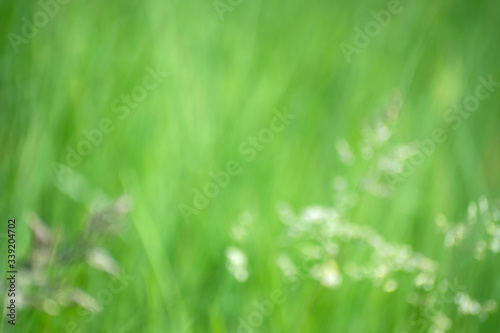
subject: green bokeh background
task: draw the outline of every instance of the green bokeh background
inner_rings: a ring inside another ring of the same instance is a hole
[[[428,138],[436,127],[446,127],[442,116],[448,108],[474,92],[480,75],[500,81],[499,59],[500,3],[492,1],[404,1],[402,11],[348,63],[339,46],[344,41],[352,44],[355,26],[362,28],[372,19],[369,12],[388,8],[385,1],[340,2],[323,0],[272,2],[244,0],[220,19],[211,1],[69,1],[15,53],[7,34],[21,34],[24,16],[31,21],[40,7],[35,1],[0,1],[0,150],[1,220],[17,217],[18,261],[27,252],[31,240],[22,216],[33,210],[51,227],[60,227],[68,239],[83,229],[93,191],[73,188],[83,199],[75,201],[63,192],[53,167],[54,162],[65,164],[67,146],[75,148],[84,137],[82,131],[97,128],[102,119],[110,118],[116,126],[76,169],[92,188],[115,198],[125,192],[135,200],[125,233],[104,244],[124,269],[137,278],[89,323],[81,324],[77,308],[65,308],[55,317],[31,308],[18,312],[18,325],[13,329],[4,323],[1,331],[36,332],[65,332],[69,322],[77,322],[82,332],[237,332],[238,319],[254,311],[253,302],[269,298],[273,290],[285,288],[275,260],[283,227],[275,208],[278,202],[287,201],[296,211],[311,205],[329,205],[332,201],[332,181],[338,174],[348,179],[354,188],[375,162],[360,160],[349,168],[340,163],[334,144],[342,137],[353,143],[359,142],[363,123],[389,104],[395,91],[400,91],[404,101],[389,144],[394,145]],[[473,260],[471,245],[447,250],[433,220],[442,211],[452,220],[463,219],[469,201],[483,195],[496,200],[500,193],[500,92],[496,91],[456,130],[449,131],[449,138],[388,198],[378,198],[359,190],[360,203],[350,218],[354,224],[371,226],[388,241],[407,245],[440,263],[439,278],[458,279],[475,299],[500,299],[499,255],[488,255],[484,261]],[[345,281],[339,289],[328,290],[312,280],[304,282],[298,291],[286,294],[287,299],[255,332],[416,332],[408,320],[414,309],[405,300],[414,287],[406,284],[388,295],[368,282]],[[257,215],[247,252],[250,276],[246,283],[237,283],[226,269],[224,251],[231,243],[229,231],[241,213],[250,209]],[[192,203],[193,188],[201,188],[210,180],[209,173],[223,170],[229,160],[242,161],[242,171],[210,204],[186,224],[177,206]],[[268,125],[274,110],[286,108],[297,117],[249,164],[238,153],[239,144]],[[141,83],[149,65],[170,73],[123,121],[113,111],[112,102]],[[108,275],[82,266],[67,278],[93,296],[110,282]],[[496,332],[500,326],[500,316],[496,313],[482,323],[474,316],[453,317],[452,332]]]

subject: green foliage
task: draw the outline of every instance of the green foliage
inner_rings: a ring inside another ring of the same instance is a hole
[[[500,82],[498,35],[499,2],[401,1],[401,10],[362,46],[356,44],[356,35],[375,19],[372,13],[390,9],[388,2],[292,1],[281,2],[249,1],[68,1],[45,10],[35,1],[0,1],[0,149],[1,221],[16,218],[19,222],[17,241],[23,249],[19,261],[27,264],[33,239],[27,226],[29,213],[34,211],[51,229],[60,231],[62,248],[85,231],[92,206],[127,195],[135,203],[119,236],[99,243],[133,279],[90,319],[76,306],[61,307],[57,313],[29,306],[20,309],[15,329],[3,321],[1,332],[169,332],[245,332],[238,327],[266,300],[274,307],[253,332],[427,332],[436,321],[445,326],[451,320],[450,332],[496,332],[500,324],[500,316],[489,300],[500,300],[500,256],[494,250],[496,210],[500,196],[499,114],[500,92],[496,87],[472,112],[456,111],[453,106],[475,95],[481,77]],[[395,269],[385,281],[366,276],[357,280],[350,262],[365,263],[384,258],[367,239],[335,234],[337,244],[322,243],[322,234],[299,232],[294,239],[283,219],[282,201],[300,219],[312,206],[335,208],[341,226],[367,231],[383,240],[384,249],[406,249],[436,263],[431,287],[429,274],[414,282],[419,273]],[[99,291],[110,288],[111,275],[80,264],[65,271],[64,281],[98,300]],[[205,188],[234,160],[241,167],[206,205],[195,207],[196,191],[206,197]],[[292,263],[298,267],[319,245],[326,249],[314,262],[325,266],[305,267],[291,285],[281,266]],[[410,161],[438,127],[447,134],[418,165]],[[439,312],[425,310],[446,290],[444,281],[454,282],[456,300],[447,301]],[[286,109],[293,116],[279,132],[270,127],[277,111]],[[343,280],[323,284],[317,267],[338,271]],[[460,312],[460,304],[475,304],[476,299],[488,315],[482,316]],[[240,250],[248,277],[236,279],[230,264],[242,264]],[[255,159],[240,151],[256,136]],[[345,42],[358,49],[348,60],[340,45]],[[197,211],[186,221],[178,206],[183,204]],[[449,240],[461,232],[460,222],[466,233],[460,242]],[[262,140],[262,130],[271,128],[272,140]],[[488,219],[480,206],[488,198]],[[415,168],[401,177],[399,167]],[[468,207],[476,203],[477,222]]]

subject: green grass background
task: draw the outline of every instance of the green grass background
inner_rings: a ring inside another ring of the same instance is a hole
[[[65,163],[65,146],[75,147],[84,137],[81,131],[96,128],[103,117],[112,119],[117,127],[76,169],[93,187],[115,198],[126,192],[135,200],[125,234],[104,244],[123,267],[137,278],[90,322],[79,326],[82,332],[236,332],[238,317],[246,317],[254,310],[253,301],[270,298],[272,290],[285,288],[274,258],[283,228],[275,208],[277,201],[288,201],[296,211],[310,205],[332,203],[332,178],[341,174],[355,185],[374,162],[360,162],[349,168],[340,163],[334,147],[339,138],[359,142],[362,123],[389,104],[395,90],[401,91],[404,102],[390,142],[395,144],[428,138],[435,127],[444,126],[442,116],[446,109],[475,91],[480,74],[500,80],[498,40],[500,4],[492,1],[403,1],[403,11],[348,64],[339,48],[341,42],[352,43],[353,29],[371,20],[370,11],[387,8],[386,1],[244,1],[220,20],[210,1],[73,1],[61,6],[56,16],[15,53],[6,34],[21,32],[23,16],[30,18],[40,8],[35,1],[0,1],[0,152],[1,220],[16,217],[19,221],[17,241],[20,249],[18,260],[27,252],[31,239],[22,218],[27,211],[36,211],[50,227],[59,227],[69,239],[84,227],[89,200],[74,201],[58,189],[53,163]],[[439,262],[438,277],[459,280],[477,300],[500,299],[499,256],[490,255],[480,262],[473,259],[472,246],[446,250],[433,218],[441,211],[454,220],[464,218],[469,201],[484,195],[493,199],[499,197],[500,92],[496,92],[476,110],[390,198],[377,198],[359,190],[360,205],[351,217],[353,223],[370,226],[391,242],[405,244]],[[408,283],[389,295],[367,282],[345,281],[339,289],[329,290],[308,279],[255,331],[266,332],[415,332],[407,320],[414,309],[405,301],[413,287]],[[250,163],[242,163],[243,171],[187,225],[177,207],[181,203],[191,204],[193,187],[201,188],[209,179],[209,172],[222,170],[230,159],[242,160],[237,145],[267,125],[275,108],[286,108],[297,117]],[[225,269],[224,249],[231,244],[229,229],[246,209],[257,213],[248,248],[250,278],[241,285]],[[4,323],[1,331],[36,332],[64,332],[67,323],[80,320],[76,308],[65,308],[55,317],[33,309],[20,311],[15,329]],[[112,110],[112,101],[142,82],[147,66],[159,66],[170,75],[122,122]],[[67,279],[93,296],[110,282],[107,274],[78,266]],[[453,317],[452,332],[496,332],[500,326],[498,313],[481,324],[475,316]],[[83,198],[92,198],[92,193],[83,190]]]

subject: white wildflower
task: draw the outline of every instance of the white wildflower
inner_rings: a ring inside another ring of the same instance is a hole
[[[418,287],[424,288],[425,290],[429,290],[433,287],[435,279],[435,276],[432,274],[422,272],[416,276],[414,283]]]
[[[429,333],[443,333],[450,329],[452,325],[452,323],[451,319],[447,317],[444,313],[441,312],[439,313],[433,317],[433,324],[430,329]]]
[[[475,315],[479,314],[480,310],[481,310],[481,306],[477,301],[470,298],[470,296],[465,293],[458,293],[455,297],[455,302],[458,306],[458,309],[460,313],[465,314],[470,314]]]
[[[239,282],[244,282],[248,279],[247,262],[247,257],[242,251],[235,247],[228,247],[226,250],[226,256],[227,260],[226,265],[227,268]]]
[[[331,260],[323,264],[314,266],[311,270],[311,275],[320,282],[320,283],[329,288],[333,288],[337,286],[342,283],[342,278],[338,270],[337,264]]]

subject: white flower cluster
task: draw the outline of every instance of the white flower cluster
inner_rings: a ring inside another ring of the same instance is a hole
[[[341,162],[345,165],[350,166],[354,164],[357,151],[363,160],[375,160],[374,168],[372,166],[363,177],[361,184],[361,188],[369,193],[378,197],[386,197],[392,194],[393,188],[394,178],[400,178],[405,174],[404,166],[407,160],[418,153],[418,145],[414,142],[406,144],[399,144],[394,147],[387,147],[387,143],[392,135],[392,128],[398,116],[402,103],[402,97],[400,92],[396,92],[389,106],[370,121],[366,121],[361,130],[361,138],[358,145],[358,149],[354,150],[346,139],[342,138],[338,140],[335,146]]]
[[[409,246],[388,243],[383,238],[370,228],[353,224],[342,220],[341,215],[336,208],[316,206],[305,209],[297,218],[285,203],[279,207],[279,213],[283,222],[287,227],[286,243],[299,243],[300,254],[305,258],[313,258],[317,260],[318,264],[312,267],[310,274],[324,285],[330,287],[339,285],[342,281],[342,276],[338,268],[339,262],[337,255],[341,244],[358,243],[370,248],[370,260],[366,262],[356,263],[349,259],[343,259],[342,271],[353,279],[358,280],[364,278],[373,279],[376,285],[383,285],[384,290],[388,292],[394,291],[398,285],[396,281],[391,278],[391,274],[397,271],[404,271],[415,275],[415,285],[428,290],[433,286],[435,278],[436,264],[430,259],[418,253],[413,252]],[[291,276],[295,270],[289,258],[281,257],[278,263],[285,276]]]
[[[236,280],[240,282],[244,282],[248,279],[247,262],[247,258],[245,254],[239,249],[231,246],[226,249],[226,253],[227,261],[226,266],[229,272],[232,273]]]
[[[394,292],[400,285],[405,285],[405,275],[413,280],[414,290],[408,296],[408,303],[415,307],[415,313],[422,313],[420,320],[430,333],[445,333],[453,327],[452,317],[444,312],[444,304],[455,304],[457,308],[457,315],[472,315],[484,321],[497,307],[496,301],[489,300],[482,303],[470,297],[465,288],[456,284],[452,285],[446,280],[437,281],[437,263],[425,256],[412,250],[410,246],[387,242],[381,235],[371,228],[354,224],[345,218],[347,211],[356,204],[356,196],[348,194],[346,181],[339,177],[334,180],[334,188],[338,195],[345,196],[344,200],[338,200],[335,206],[313,206],[305,208],[300,214],[295,214],[285,202],[277,206],[281,220],[286,227],[283,235],[279,240],[278,245],[282,250],[276,261],[287,283],[293,283],[294,290],[299,287],[300,281],[309,278],[317,281],[326,288],[340,288],[346,278],[354,281],[365,279],[372,281],[373,285],[388,293]],[[495,237],[499,215],[497,206],[491,208],[485,197],[469,205],[467,221],[459,226],[450,226],[443,216],[438,218],[438,225],[446,229],[448,236],[447,244],[457,245],[467,236],[471,228],[481,220],[487,234],[491,236],[487,243],[490,249]],[[241,250],[252,228],[253,216],[246,211],[231,229],[232,240],[239,245],[226,248],[227,268],[237,281],[244,283],[248,278],[248,260],[246,254]]]
[[[452,325],[452,323],[451,319],[447,317],[444,313],[440,312],[434,316],[432,321],[432,325],[429,331],[429,333],[443,333],[450,329]]]
[[[226,250],[226,266],[228,270],[238,282],[245,282],[248,278],[248,271],[247,266],[248,262],[247,257],[243,251],[236,246],[229,246]],[[247,211],[240,216],[237,223],[231,228],[231,233],[230,235],[233,241],[240,244],[244,244],[246,242],[252,226],[253,217],[251,213]]]
[[[409,294],[407,301],[415,307],[420,309],[421,316],[420,322],[430,321],[429,333],[443,333],[451,329],[453,321],[442,312],[447,304],[453,304],[457,305],[457,315],[468,315],[477,316],[482,322],[486,319],[488,315],[496,310],[497,304],[495,300],[489,300],[482,304],[478,301],[471,298],[467,293],[465,287],[456,283],[451,283],[447,280],[444,280],[439,283],[430,291],[421,296],[415,292]]]
[[[459,313],[469,315],[474,315],[478,317],[483,320],[487,317],[488,313],[494,312],[497,308],[497,304],[495,300],[488,300],[485,304],[481,305],[477,300],[471,299],[467,293],[459,293],[455,296],[454,300],[458,307]]]
[[[477,235],[474,240],[475,244],[475,259],[482,260],[485,256],[486,249],[495,254],[500,252],[500,205],[498,200],[491,206],[486,197],[483,196],[476,201],[472,201],[469,203],[466,220],[455,223],[448,221],[445,215],[439,214],[436,219],[436,224],[445,235],[444,244],[448,247],[457,246],[461,244],[464,239],[470,236]]]
[[[387,153],[381,156],[378,160],[375,168],[370,169],[364,177],[362,181],[362,188],[369,193],[378,197],[387,197],[393,193],[392,179],[403,175],[404,171],[404,165],[409,158],[417,154],[419,148],[413,143],[412,143],[402,145],[402,144],[397,145]]]
[[[423,309],[429,324],[429,332],[444,333],[452,327],[452,321],[443,311],[435,311],[436,306],[443,303],[456,303],[459,315],[473,315],[483,320],[492,312],[496,311],[497,303],[492,299],[483,304],[470,298],[463,287],[453,288],[446,279],[437,283],[437,263],[429,258],[412,250],[410,246],[390,243],[371,228],[354,224],[344,219],[345,211],[337,206],[333,207],[316,206],[308,207],[297,215],[284,203],[279,205],[278,210],[282,221],[287,227],[282,242],[289,249],[288,253],[298,252],[298,263],[307,260],[315,262],[306,273],[309,277],[318,281],[327,288],[335,288],[341,285],[345,276],[354,281],[362,279],[372,280],[373,284],[388,293],[395,291],[400,285],[403,272],[412,278],[415,289],[408,301],[413,306]],[[282,254],[278,259],[278,264],[286,280],[294,281],[300,273],[290,255]],[[485,199],[479,199],[478,211],[485,213]],[[469,208],[469,220],[477,217],[473,208]],[[337,190],[345,191],[346,186],[336,186]],[[455,236],[458,240],[463,232],[457,231]],[[367,250],[364,257],[359,249]],[[343,183],[342,179],[337,179],[335,183]],[[496,215],[494,209],[491,216]]]
[[[334,288],[342,283],[342,277],[338,269],[338,267],[335,261],[330,259],[330,260],[324,262],[316,265],[312,267],[310,272],[311,276],[317,280],[323,285],[329,288]]]
[[[365,121],[361,130],[361,138],[358,147],[361,157],[365,160],[370,160],[373,158],[375,151],[379,149],[389,140],[392,135],[391,129],[398,116],[402,103],[402,98],[400,92],[396,92],[389,106],[377,114],[376,118],[369,121]],[[349,166],[355,162],[356,158],[352,148],[345,139],[339,139],[335,146],[341,162],[346,165]]]
[[[366,160],[370,160],[374,156],[374,151],[380,148],[389,140],[392,135],[391,129],[398,116],[403,103],[401,93],[396,91],[390,103],[375,119],[370,122],[365,122],[362,131],[362,136],[360,146],[361,157]]]

